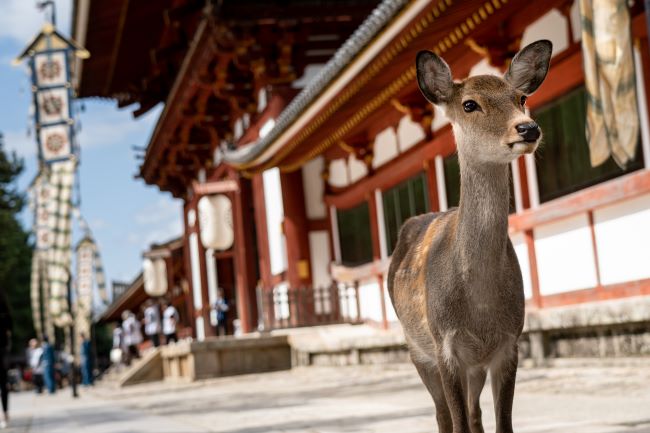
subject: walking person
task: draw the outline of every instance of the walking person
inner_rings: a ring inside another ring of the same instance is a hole
[[[174,342],[178,341],[177,332],[177,326],[179,319],[179,314],[176,308],[172,305],[166,301],[163,304],[163,331],[165,338],[165,343],[168,344],[173,341]]]
[[[125,358],[125,349],[124,340],[123,336],[124,334],[122,326],[122,322],[120,320],[116,325],[112,332],[112,342],[113,340],[112,348],[110,354],[110,359],[113,364],[115,364],[117,368],[120,368]]]
[[[43,371],[43,377],[45,385],[50,395],[56,393],[55,367],[55,353],[54,349],[50,343],[48,337],[44,335],[42,349],[41,364]]]
[[[145,333],[152,342],[155,347],[159,347],[160,343],[161,321],[159,309],[157,304],[151,299],[146,301],[146,306],[144,310],[144,325]]]
[[[126,350],[126,364],[130,365],[132,359],[140,357],[138,346],[143,340],[140,323],[136,318],[135,314],[128,310],[127,310],[122,313],[123,323],[122,322],[123,335],[123,339]]]
[[[92,347],[91,341],[87,337],[84,333],[81,333],[82,344],[81,345],[81,351],[80,355],[81,365],[82,385],[87,386],[93,385],[94,380],[92,372],[93,368]]]
[[[37,339],[32,338],[29,342],[29,346],[27,350],[27,358],[29,366],[31,370],[32,382],[37,394],[42,394],[44,384],[42,358],[43,351]]]
[[[8,408],[8,378],[7,374],[8,370],[8,358],[10,347],[12,332],[12,319],[6,295],[3,291],[0,295],[0,390],[3,413],[3,417],[0,421],[0,428],[6,429],[9,421]]]
[[[215,321],[216,331],[217,336],[225,336],[227,333],[227,313],[229,310],[229,306],[225,298],[223,289],[220,286],[217,290],[217,297],[212,307],[212,311],[215,317]]]

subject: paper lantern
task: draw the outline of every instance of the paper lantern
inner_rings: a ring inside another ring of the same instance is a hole
[[[153,259],[145,258],[143,263],[143,267],[144,289],[147,294],[152,297],[159,297],[165,295],[168,288],[167,279],[166,264],[164,259],[160,258]]]
[[[201,242],[205,248],[211,248],[217,250],[226,250],[232,247],[234,239],[232,208],[231,200],[226,195],[218,194],[220,195],[203,196],[198,203],[198,209],[200,225]]]

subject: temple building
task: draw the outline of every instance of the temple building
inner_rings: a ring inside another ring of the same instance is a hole
[[[642,351],[634,336],[650,332],[650,268],[647,264],[647,247],[650,243],[650,136],[648,113],[650,61],[646,20],[642,2],[634,3],[620,32],[631,34],[630,55],[622,67],[634,78],[628,108],[639,132],[627,150],[593,145],[586,136],[588,105],[585,65],[595,52],[586,51],[578,1],[469,0],[299,1],[257,2],[172,0],[146,3],[76,0],[74,38],[92,53],[82,64],[79,96],[114,98],[120,107],[132,106],[136,117],[161,102],[165,104],[139,169],[142,180],[184,201],[183,278],[187,285],[186,307],[196,339],[213,335],[208,311],[219,286],[235,307],[238,332],[327,323],[364,322],[387,328],[397,320],[386,291],[386,274],[401,224],[410,216],[457,207],[460,197],[460,174],[452,130],[442,111],[430,105],[421,95],[415,79],[415,57],[418,50],[430,49],[445,59],[458,79],[479,74],[503,74],[513,55],[522,47],[541,38],[553,41],[551,69],[543,85],[526,103],[545,135],[537,155],[526,155],[511,163],[511,210],[508,230],[521,265],[527,303],[524,347],[532,357],[624,354]],[[595,344],[574,345],[578,339]]]

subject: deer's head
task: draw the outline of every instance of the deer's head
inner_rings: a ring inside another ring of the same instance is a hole
[[[547,40],[540,40],[525,47],[514,57],[508,70],[503,78],[485,75],[471,77],[459,82],[454,82],[448,65],[437,55],[429,51],[418,52],[416,63],[418,84],[425,97],[431,102],[442,107],[453,126],[459,152],[466,161],[507,163],[522,154],[534,152],[541,138],[541,131],[537,124],[525,113],[526,98],[538,88],[545,78],[548,70],[552,51],[552,43]]]

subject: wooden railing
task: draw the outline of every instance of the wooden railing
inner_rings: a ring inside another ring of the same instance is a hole
[[[360,316],[359,305],[358,286],[351,286],[340,283],[334,283],[330,286],[311,288],[313,287],[290,288],[278,286],[262,295],[262,307],[264,323],[264,328],[268,330],[286,328],[358,322]]]

